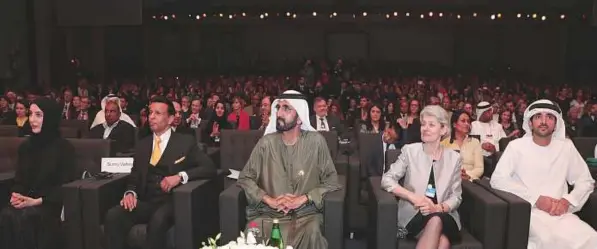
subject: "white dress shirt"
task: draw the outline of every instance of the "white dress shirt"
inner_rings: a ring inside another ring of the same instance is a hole
[[[493,120],[487,123],[476,121],[472,122],[471,126],[471,130],[470,135],[479,135],[481,144],[486,142],[490,143],[494,145],[497,151],[499,151],[499,140],[503,138],[507,137],[503,129],[502,125]],[[484,150],[483,151],[483,156],[490,156],[493,154],[489,152]]]
[[[103,123],[104,130],[103,139],[107,139],[110,135],[113,129],[118,125],[119,121],[120,120],[118,120],[110,126],[105,122],[106,123]]]
[[[326,117],[320,117],[316,115],[316,127],[317,131],[329,131],[329,125]]]

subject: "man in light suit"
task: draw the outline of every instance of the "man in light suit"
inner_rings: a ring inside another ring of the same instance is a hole
[[[126,247],[127,236],[134,224],[148,223],[147,239],[145,248],[152,249],[159,249],[166,248],[166,232],[174,223],[172,189],[181,184],[185,184],[190,180],[210,178],[214,177],[216,173],[214,165],[210,158],[198,149],[195,139],[191,136],[173,132],[170,125],[174,119],[175,109],[171,102],[161,97],[153,98],[149,110],[149,125],[153,134],[140,141],[135,148],[136,153],[132,170],[124,196],[119,205],[112,208],[107,212],[105,224],[106,244],[106,249],[120,249]]]
[[[334,116],[328,115],[328,106],[326,100],[320,97],[316,97],[314,101],[314,107],[315,115],[310,116],[310,122],[312,127],[313,127],[318,131],[337,131],[339,137],[341,137],[343,133],[343,126],[339,118]]]

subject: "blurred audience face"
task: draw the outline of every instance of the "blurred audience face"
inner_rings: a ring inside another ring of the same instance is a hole
[[[28,94],[27,96],[27,100],[30,102],[36,101],[34,100],[38,97],[34,94]]]
[[[44,115],[42,110],[35,104],[30,105],[31,114],[28,119],[33,133],[37,134],[40,133],[42,128]]]
[[[429,98],[429,105],[440,105],[440,99],[438,97],[434,96],[433,96]]]
[[[455,132],[456,132],[462,135],[468,135],[471,129],[471,123],[470,116],[466,113],[462,113],[458,118],[458,119],[454,125]]]
[[[182,109],[185,110],[185,109],[188,110],[190,106],[191,103],[190,102],[189,97],[185,96],[183,97],[182,97],[181,101]]]
[[[191,104],[191,112],[194,114],[198,114],[201,110],[201,101],[199,100],[193,100]]]
[[[213,95],[212,97],[208,98],[207,102],[207,106],[213,108],[213,106],[216,102],[214,99]]]
[[[80,97],[78,96],[74,96],[72,100],[72,103],[75,108],[80,108],[81,100],[80,102]]]
[[[386,127],[386,129],[385,129],[382,137],[384,142],[388,144],[392,144],[396,142],[398,139],[398,137],[396,131],[394,127]]]
[[[508,101],[510,102],[507,102],[505,106],[506,106],[506,110],[511,111],[509,112],[514,112],[515,110],[515,106],[513,102],[512,101]]]
[[[251,98],[251,102],[252,106],[257,107],[260,105],[260,99],[259,95],[253,95],[252,100]]]
[[[220,117],[224,116],[225,112],[225,107],[223,103],[217,103],[217,105],[215,107],[215,112],[218,117]]]
[[[421,121],[421,140],[425,143],[429,143],[438,142],[446,131],[445,127],[439,123],[438,119],[434,116],[424,115]]]
[[[175,110],[175,113],[173,121],[171,125],[173,127],[178,127],[181,123],[182,113],[182,109],[181,105],[177,102],[173,101],[175,102],[172,102]]]
[[[0,109],[4,109],[8,107],[8,102],[7,98],[1,97],[0,98]]]
[[[72,92],[70,90],[66,90],[63,95],[64,102],[67,103],[71,103],[71,102],[73,98]]]
[[[122,97],[120,97],[120,105],[123,110],[126,110],[128,106],[128,103],[126,98]]]
[[[8,91],[6,95],[8,99],[11,102],[9,103],[14,103],[17,99],[17,97],[15,93],[11,91]]]
[[[234,98],[232,105],[232,109],[236,112],[240,111],[242,109],[243,105],[240,99],[241,98]]]
[[[597,116],[597,104],[592,104],[590,110],[590,115],[595,116]]]
[[[25,106],[21,103],[17,103],[15,106],[15,112],[17,117],[23,117],[27,116],[27,110]]]
[[[394,104],[391,102],[390,101],[387,105],[387,113],[394,113]]]
[[[445,110],[449,111],[452,110],[451,102],[449,97],[444,97],[442,101],[442,106]]]
[[[106,102],[105,110],[104,111],[105,115],[105,119],[108,126],[112,125],[120,119],[120,114],[121,116],[120,110],[118,106],[115,102]]]
[[[418,100],[412,100],[410,103],[409,108],[410,114],[413,115],[417,115],[419,111],[420,105]]]
[[[368,99],[364,97],[363,96],[360,100],[359,107],[362,108],[366,108],[368,104]]]
[[[369,112],[370,118],[372,122],[379,122],[381,119],[382,110],[377,107],[378,106],[373,106],[370,110]]]
[[[467,112],[469,115],[473,115],[473,108],[472,104],[468,103],[465,103],[463,107],[463,111]]]
[[[568,115],[568,120],[574,123],[578,120],[580,115],[581,109],[582,108],[577,107],[573,107],[569,110]]]
[[[271,100],[269,96],[265,96],[261,101],[261,103],[260,110],[262,114],[265,114],[269,115],[271,112]]]
[[[482,113],[483,114],[479,117],[478,118],[479,121],[484,122],[488,122],[492,120],[493,118],[493,108],[489,108],[489,109]]]
[[[510,111],[503,111],[500,116],[501,121],[504,122],[510,122],[511,120],[512,115]]]
[[[409,105],[407,101],[400,101],[400,113],[406,114],[408,113]]]
[[[88,109],[90,105],[90,101],[88,97],[81,97],[80,102],[80,110],[86,110]]]
[[[323,117],[327,116],[328,105],[327,104],[325,100],[321,99],[320,99],[316,101],[314,105],[314,110],[317,116],[319,117]]]
[[[169,125],[174,121],[174,116],[171,116],[168,112],[168,105],[164,103],[158,102],[153,102],[149,107],[149,126],[153,133],[160,135],[164,133],[169,127]]]

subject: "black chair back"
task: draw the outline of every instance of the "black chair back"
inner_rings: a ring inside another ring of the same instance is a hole
[[[80,138],[80,131],[79,127],[60,126],[60,128],[61,136],[64,138]]]
[[[590,158],[594,158],[595,156],[595,147],[597,144],[597,137],[574,137],[576,138],[572,138],[572,140],[576,148],[583,158],[583,159]]]
[[[100,139],[68,139],[69,142],[74,146],[75,150],[76,165],[77,169],[76,170],[77,176],[82,176],[85,171],[89,172],[91,174],[96,174],[101,172],[101,159],[110,156],[110,140]]]
[[[22,142],[26,140],[26,138],[19,137],[13,136],[15,137],[0,137],[0,173],[14,170],[16,166],[17,162],[18,154],[18,149]]]
[[[0,137],[18,137],[19,133],[19,128],[15,125],[0,125]]]
[[[386,160],[385,161],[385,169],[384,173],[388,171],[389,170],[391,165],[397,160],[401,152],[401,150],[399,149],[390,149],[392,150],[387,150],[385,156]]]
[[[225,129],[221,131],[220,140],[221,162],[221,168],[224,170],[232,169],[237,170],[242,170],[247,162],[253,149],[259,140],[263,135],[263,131],[242,131]]]

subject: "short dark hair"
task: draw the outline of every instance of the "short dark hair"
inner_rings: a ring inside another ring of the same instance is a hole
[[[171,116],[175,115],[175,109],[173,104],[172,101],[169,100],[162,96],[157,96],[153,98],[152,98],[150,102],[151,103],[162,103],[167,105],[167,109],[169,116]]]

